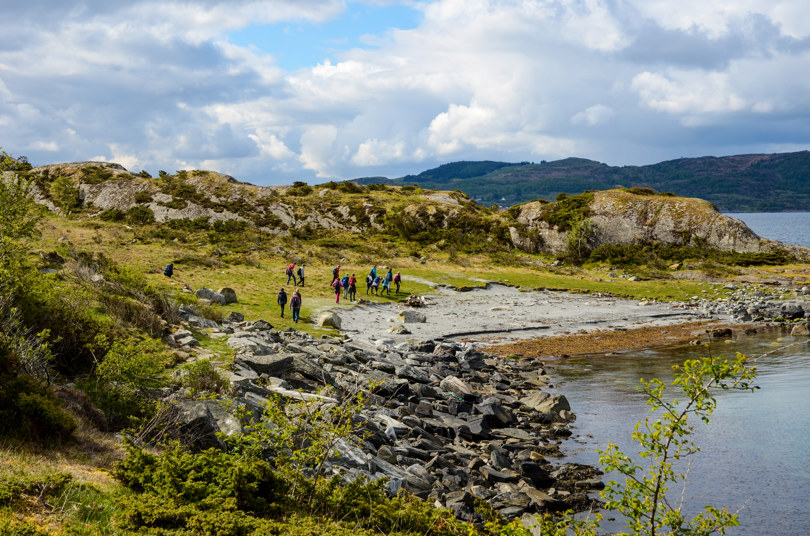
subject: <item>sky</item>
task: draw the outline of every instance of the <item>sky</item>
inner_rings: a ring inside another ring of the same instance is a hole
[[[221,172],[260,186],[375,176],[400,177],[459,160],[540,161],[580,156],[613,165],[642,165],[684,157],[799,151],[810,147],[810,4],[805,0],[233,0],[35,0],[24,2],[2,0],[4,29],[0,36],[0,147],[14,156],[24,155],[34,165],[91,160],[117,162],[132,171],[203,169]]]

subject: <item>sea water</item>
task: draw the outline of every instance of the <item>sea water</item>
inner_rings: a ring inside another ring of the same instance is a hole
[[[807,338],[795,338],[777,331],[748,336],[741,335],[731,344],[716,343],[710,348],[681,345],[664,348],[629,351],[603,355],[549,360],[550,373],[557,381],[556,389],[566,395],[577,417],[572,429],[574,436],[564,444],[567,460],[598,466],[597,449],[604,449],[610,441],[629,455],[637,450],[630,437],[636,423],[650,414],[645,404],[646,396],[638,390],[639,379],[656,377],[669,384],[673,377],[672,366],[707,353],[733,357],[738,352],[757,357],[758,389],[752,392],[719,392],[717,407],[708,426],[696,419],[693,438],[702,451],[689,459],[688,474],[684,496],[684,511],[693,516],[708,504],[739,512],[741,526],[728,530],[728,536],[796,536],[810,534],[810,519],[807,509],[810,504],[810,345]],[[603,527],[613,532],[624,529],[624,521],[603,522]],[[676,485],[671,488],[672,497],[679,501],[682,489]],[[620,480],[619,475],[606,475],[605,480]]]
[[[779,241],[784,243],[810,247],[810,212],[800,212],[798,213],[729,213],[725,215],[741,220],[753,231],[761,237]]]

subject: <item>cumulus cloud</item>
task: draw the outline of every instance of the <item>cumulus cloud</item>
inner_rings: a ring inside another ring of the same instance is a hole
[[[335,42],[330,56],[285,72],[274,59],[282,51],[229,42],[229,32],[262,24],[265,32],[282,32],[282,24],[317,26],[339,18],[358,5],[340,0],[195,0],[86,0],[80,3],[50,0],[4,5],[4,19],[13,21],[0,36],[0,146],[39,164],[97,158],[155,171],[217,166],[213,169],[265,185],[309,178],[350,178],[372,173],[399,176],[452,160],[483,159],[518,161],[581,156],[618,164],[649,163],[654,158],[769,151],[774,147],[803,147],[810,139],[810,105],[805,104],[810,82],[800,75],[810,68],[810,22],[804,0],[685,0],[676,6],[669,0],[426,0],[366,0],[369,7],[407,5],[422,12],[417,25],[404,29],[391,28],[362,38],[363,46],[343,49]]]
[[[597,105],[591,106],[576,114],[571,118],[571,122],[578,125],[582,125],[595,126],[609,121],[616,113],[610,107],[600,104]]]

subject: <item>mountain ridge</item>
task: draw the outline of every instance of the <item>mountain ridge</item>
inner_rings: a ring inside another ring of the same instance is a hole
[[[550,162],[533,163],[527,162],[462,161],[445,164],[418,174],[395,178],[368,177],[353,180],[361,184],[380,183],[398,185],[417,185],[424,188],[462,191],[481,204],[515,205],[540,198],[553,201],[559,193],[577,194],[590,190],[602,190],[620,187],[640,187],[675,193],[679,196],[707,199],[724,212],[767,212],[810,211],[810,150],[789,153],[749,154],[718,157],[710,156],[676,159],[643,166],[612,166],[589,159],[572,157]],[[480,174],[471,173],[479,168]]]

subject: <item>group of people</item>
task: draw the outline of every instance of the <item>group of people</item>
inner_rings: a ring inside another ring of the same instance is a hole
[[[384,276],[378,276],[376,266],[372,266],[370,271],[366,278],[367,295],[370,294],[379,295],[381,286],[383,292],[390,296],[391,285],[396,285],[395,295],[399,295],[401,280],[401,275],[398,271],[395,275],[390,267]],[[330,284],[335,289],[336,299],[336,303],[339,303],[341,288],[345,299],[348,296],[351,301],[354,301],[356,294],[356,277],[354,273],[349,276],[345,274],[341,280],[340,273],[341,266],[338,265],[332,269],[332,280]]]
[[[290,285],[290,279],[292,279],[294,285],[301,286],[305,286],[304,266],[303,262],[296,270],[294,261],[288,265],[286,269],[287,281],[286,285]]]
[[[369,273],[366,277],[367,294],[372,293],[370,294],[380,295],[380,287],[382,287],[382,291],[386,293],[386,295],[390,295],[391,286],[395,284],[396,288],[395,294],[398,295],[400,290],[401,276],[399,272],[393,274],[392,269],[388,267],[388,270],[382,277],[377,274],[376,266],[373,265]]]
[[[386,295],[390,295],[392,285],[396,286],[395,296],[400,294],[401,275],[398,271],[395,275],[390,267],[383,276],[378,275],[376,265],[372,267],[366,278],[366,294],[380,295],[380,286]],[[341,265],[339,264],[332,269],[332,279],[330,285],[334,291],[336,299],[335,303],[339,303],[342,292],[344,299],[356,300],[356,289],[357,279],[354,273],[340,276]],[[292,280],[295,285],[304,286],[304,264],[300,265],[296,272],[295,263],[291,263],[286,267],[287,285]],[[302,300],[300,291],[297,287],[289,301],[289,306],[292,313],[294,322],[298,322]],[[281,287],[277,297],[277,302],[281,309],[281,317],[283,318],[288,299],[285,289]]]
[[[300,316],[300,310],[302,303],[302,299],[300,291],[297,287],[289,301],[289,305],[292,315],[293,321],[297,323]],[[277,296],[277,302],[281,310],[281,317],[284,318],[284,312],[288,299],[287,294],[282,286]]]

